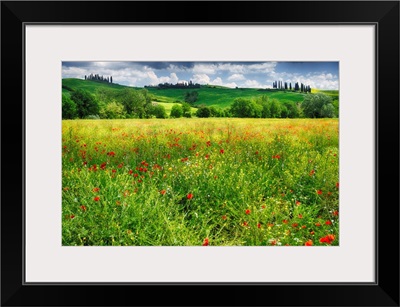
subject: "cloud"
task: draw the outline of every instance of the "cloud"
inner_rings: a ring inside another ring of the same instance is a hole
[[[238,81],[245,80],[245,79],[244,75],[240,74],[234,74],[228,77],[229,82],[230,81]]]
[[[195,74],[194,76],[193,74],[192,80],[194,83],[205,84],[209,84],[210,82],[210,77],[206,74]]]

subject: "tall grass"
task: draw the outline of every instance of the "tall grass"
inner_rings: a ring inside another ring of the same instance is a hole
[[[330,246],[339,244],[339,227],[338,212],[339,186],[338,119],[313,120],[309,119],[278,120],[268,119],[211,119],[126,120],[87,120],[63,121],[62,138],[62,245],[190,246],[199,245],[221,246],[298,245],[321,245]]]

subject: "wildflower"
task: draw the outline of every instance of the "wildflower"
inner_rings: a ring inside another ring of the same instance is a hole
[[[261,224],[259,223],[258,222],[257,226],[260,230],[261,227]]]
[[[243,223],[243,227],[244,225],[245,227],[249,225],[248,224],[245,220]]]
[[[336,188],[339,188],[339,182],[336,182]]]
[[[309,241],[306,241],[304,245],[307,246],[312,246],[313,244],[312,240],[307,240]]]
[[[88,210],[87,209],[86,206],[82,205],[79,207],[84,211]]]
[[[113,157],[115,156],[115,152],[111,151],[112,152],[108,152],[107,155]]]
[[[202,245],[204,246],[208,246],[209,244],[209,239],[207,238],[205,238]]]
[[[322,190],[317,190],[317,194],[320,195],[323,193]]]
[[[298,223],[294,223],[293,222],[292,227],[296,228],[298,225]]]
[[[99,201],[100,199],[99,195],[98,197],[97,195],[96,198],[95,196],[93,200],[95,201]]]
[[[335,210],[335,212],[334,210],[332,214],[335,216],[338,216],[339,213],[338,210]]]
[[[160,194],[164,195],[166,192],[166,190],[162,190],[161,189]]]
[[[251,210],[250,209],[246,209],[245,212],[245,214],[249,215],[251,212]]]
[[[187,194],[187,199],[189,199],[189,200],[193,198],[194,195],[192,193],[188,193],[190,194]]]
[[[224,153],[224,149],[220,149],[220,153],[223,154]]]
[[[313,231],[311,231],[310,234],[313,235],[316,233]]]
[[[95,187],[95,189],[94,187],[92,191],[94,192],[98,192],[100,189],[97,187]]]
[[[315,170],[311,170],[309,174],[309,176],[313,176],[315,174]]]
[[[328,219],[325,223],[325,225],[330,225],[333,223],[329,220]]]
[[[270,244],[272,245],[276,245],[277,243],[277,241],[273,239],[274,240],[270,240]]]
[[[319,239],[321,240],[318,240],[322,243],[325,243],[330,244],[335,240],[335,236],[331,234],[330,234],[326,236]]]
[[[322,225],[318,222],[314,224],[316,225],[315,226],[319,227],[320,226]]]
[[[282,223],[287,224],[288,222],[285,218],[282,222]]]
[[[303,216],[302,214],[298,214],[298,216],[300,219],[304,217]]]
[[[224,214],[222,217],[223,220],[226,220],[227,218],[226,214],[225,216]]]
[[[74,219],[76,217],[74,215],[70,215],[70,219]]]
[[[103,171],[106,167],[106,164],[108,163],[104,162],[100,165],[100,167]]]
[[[296,204],[298,206],[300,206],[301,202],[300,201],[296,201],[295,205]]]

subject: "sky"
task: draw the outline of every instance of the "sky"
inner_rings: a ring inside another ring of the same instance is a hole
[[[148,85],[155,85],[166,82],[175,84],[179,82],[189,82],[190,80],[194,83],[214,85],[220,85],[233,88],[237,87],[248,88],[272,88],[273,82],[278,80],[294,84],[298,82],[318,89],[339,90],[339,62],[160,62],[121,62],[111,61],[107,62],[81,61],[79,62],[62,62],[62,78],[79,78],[84,79],[84,75],[97,74],[107,77],[112,76],[114,83],[130,86],[141,87]]]

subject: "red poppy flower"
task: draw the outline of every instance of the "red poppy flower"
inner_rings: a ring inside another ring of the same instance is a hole
[[[189,199],[189,200],[193,198],[194,195],[192,193],[188,193],[190,194],[187,194],[187,199]]]
[[[209,244],[209,239],[207,238],[205,238],[202,245],[204,246],[208,246]]]
[[[296,228],[298,225],[298,223],[294,223],[293,222],[292,227]]]
[[[334,211],[333,212],[332,214],[335,216],[338,216],[339,212],[336,210]]]
[[[319,227],[320,226],[322,225],[318,222],[314,224],[316,225],[315,226]]]
[[[248,224],[245,220],[243,223],[243,227],[244,225],[245,227],[249,225]]]
[[[111,151],[112,152],[108,152],[107,155],[113,157],[115,156],[115,152]]]
[[[250,209],[246,209],[245,212],[245,214],[249,215],[251,212],[251,210]]]
[[[224,214],[222,217],[223,220],[226,220],[227,218],[226,214],[225,216]]]
[[[322,190],[317,190],[317,194],[320,195],[323,193]]]
[[[259,222],[257,225],[258,228],[261,228],[261,224]]]
[[[94,192],[98,192],[100,189],[97,187],[95,187],[95,189],[94,187],[92,191]]]
[[[301,202],[300,201],[296,201],[296,205],[299,206],[300,206]]]
[[[224,153],[224,149],[220,149],[220,153],[223,154]]]
[[[99,201],[100,199],[99,195],[98,197],[97,195],[96,198],[95,196],[93,200],[95,201]]]
[[[339,188],[339,182],[336,183],[336,188]]]
[[[322,243],[325,243],[330,244],[335,240],[335,236],[331,234],[330,234],[326,236],[319,239],[321,240],[318,240]]]
[[[88,210],[87,209],[86,206],[82,205],[79,207],[84,211]]]
[[[271,240],[270,243],[272,245],[276,245],[277,243],[277,241],[275,240]]]
[[[333,223],[329,220],[328,219],[325,223],[325,225],[330,225]]]
[[[282,223],[287,224],[288,222],[286,219],[282,221]]]
[[[74,215],[70,215],[70,219],[74,219],[76,217]]]
[[[313,176],[315,174],[315,170],[311,170],[309,174],[309,176]]]
[[[103,171],[106,167],[106,164],[108,163],[104,162],[100,165],[100,167]]]
[[[313,244],[312,240],[307,240],[309,241],[306,241],[304,245],[307,246],[312,246]]]
[[[160,192],[163,196],[166,192],[166,190],[161,190]]]
[[[302,214],[298,214],[298,216],[300,219],[303,218]]]

